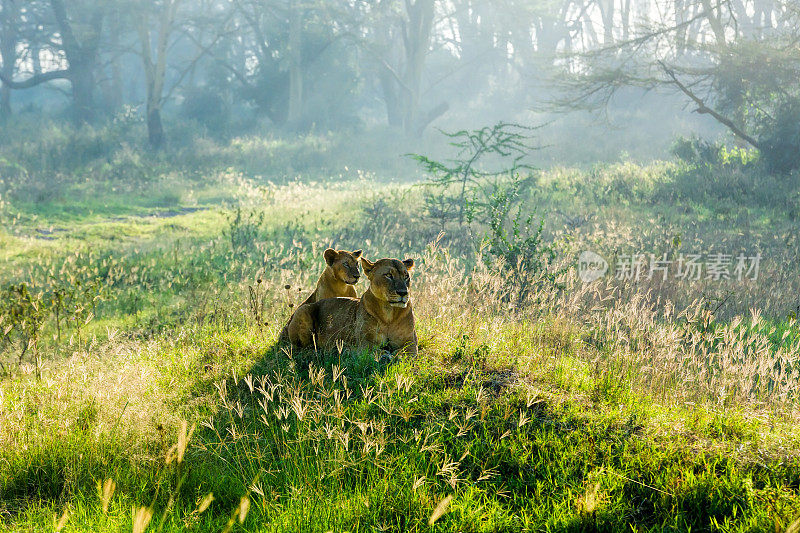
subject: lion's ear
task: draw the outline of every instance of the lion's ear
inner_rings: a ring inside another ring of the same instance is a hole
[[[357,250],[353,252],[352,255],[357,259],[361,256],[362,252],[362,250]]]
[[[406,268],[409,272],[414,269],[414,260],[410,258],[403,260],[403,263]]]
[[[326,262],[329,266],[332,266],[338,254],[334,249],[330,248],[329,248],[324,251],[323,256]]]
[[[369,275],[374,268],[375,267],[375,263],[371,262],[365,258],[361,256],[361,263],[365,274]]]

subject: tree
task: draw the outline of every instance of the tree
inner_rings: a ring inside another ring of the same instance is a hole
[[[90,122],[95,115],[94,97],[96,61],[101,38],[106,11],[105,3],[101,2],[81,3],[73,8],[77,16],[70,18],[63,0],[48,0],[53,21],[47,46],[51,49],[51,53],[57,57],[63,57],[65,65],[61,68],[42,72],[36,72],[24,81],[16,81],[6,75],[6,71],[0,72],[0,79],[7,88],[18,90],[30,88],[58,79],[68,80],[71,85],[75,120],[79,123]],[[39,21],[44,25],[47,21]]]
[[[565,73],[562,85],[567,96],[554,102],[559,109],[589,108],[596,109],[607,104],[620,88],[628,86],[669,89],[683,95],[693,106],[694,111],[711,117],[726,128],[739,140],[759,150],[769,169],[784,171],[800,167],[800,156],[786,155],[800,153],[800,132],[793,132],[791,124],[800,122],[800,89],[796,82],[800,73],[800,28],[795,24],[786,25],[784,30],[766,35],[749,27],[747,36],[737,22],[736,3],[697,0],[694,4],[675,0],[675,12],[669,17],[651,25],[628,40],[575,53],[578,70]],[[787,11],[766,17],[761,21],[784,20],[791,14]]]
[[[164,105],[182,84],[187,75],[194,71],[201,59],[226,35],[229,14],[218,19],[214,16],[225,12],[217,11],[215,2],[187,2],[183,0],[136,0],[128,5],[127,10],[137,34],[137,54],[141,58],[145,79],[145,115],[148,133],[148,141],[151,148],[158,150],[162,148],[166,140],[162,120],[162,110]],[[205,24],[208,17],[215,18],[212,24]]]
[[[400,128],[408,135],[420,135],[430,123],[448,110],[449,104],[442,102],[425,110],[423,104],[423,77],[428,56],[431,48],[436,10],[435,0],[404,0],[402,7],[398,7],[395,2],[385,0],[379,3],[375,31],[377,39],[369,44],[380,63],[379,80],[387,110],[387,117],[390,125]]]
[[[0,0],[0,60],[3,64],[0,68],[0,77],[4,79],[12,79],[16,70],[17,58],[17,48],[19,41],[19,8],[16,0]],[[0,89],[0,123],[11,115],[11,89],[5,82]]]
[[[288,52],[289,92],[287,111],[287,123],[292,126],[296,126],[301,118],[303,107],[303,84],[304,80],[302,58],[303,36],[303,27],[305,15],[305,9],[300,0],[290,0],[287,6],[289,23],[288,42]]]
[[[314,66],[333,45],[358,32],[353,26],[357,24],[359,8],[344,0],[232,0],[239,40],[236,52],[217,59],[241,85],[243,95],[251,101],[275,123],[293,130],[301,128],[309,111],[309,91],[315,88],[309,73]],[[343,66],[338,60],[335,66]]]
[[[169,40],[172,33],[180,0],[165,0],[158,2],[148,0],[139,4],[136,10],[136,26],[139,39],[141,57],[145,74],[146,94],[146,121],[150,146],[159,150],[164,144],[164,133],[161,116],[167,67],[167,57]],[[155,42],[155,46],[151,45],[151,40]]]

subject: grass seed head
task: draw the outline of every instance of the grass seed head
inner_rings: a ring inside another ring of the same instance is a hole
[[[148,526],[153,516],[153,510],[152,508],[141,506],[143,507],[133,508],[133,518],[132,533],[144,533]]]
[[[445,514],[453,498],[452,494],[447,496],[441,500],[433,512],[430,516],[428,520],[428,525],[431,526]]]

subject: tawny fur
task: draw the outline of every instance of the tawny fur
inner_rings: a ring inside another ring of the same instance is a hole
[[[325,250],[323,256],[327,264],[319,278],[315,289],[301,305],[316,302],[326,298],[345,297],[351,297],[355,298],[357,294],[353,285],[358,281],[360,273],[358,264],[362,251],[358,250],[353,252],[342,250],[334,250],[330,248]]]
[[[382,259],[374,263],[362,258],[362,265],[371,285],[360,299],[345,297],[339,297],[302,305],[294,314],[286,328],[290,342],[302,348],[315,347],[326,349],[334,348],[339,340],[350,347],[378,346],[407,355],[414,355],[418,352],[412,303],[407,293],[410,282],[409,272],[413,267],[413,260]]]
[[[323,256],[327,265],[319,278],[315,289],[300,306],[331,298],[342,297],[356,298],[357,294],[353,285],[357,282],[360,276],[359,259],[363,250],[358,250],[351,252],[329,248],[324,251]],[[279,340],[284,341],[289,338],[286,325],[279,335]]]

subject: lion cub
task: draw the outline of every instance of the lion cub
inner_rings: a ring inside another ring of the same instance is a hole
[[[331,349],[338,342],[356,346],[375,346],[386,347],[393,351],[398,350],[405,354],[413,355],[417,354],[417,339],[412,305],[409,297],[410,273],[414,266],[413,259],[399,260],[386,258],[373,262],[361,257],[363,269],[370,282],[368,289],[361,298],[341,297],[321,300],[300,306],[291,318],[285,329],[292,344],[303,348],[314,346]]]
[[[324,251],[323,256],[327,264],[317,283],[315,290],[301,305],[318,301],[326,298],[345,297],[357,297],[354,286],[358,282],[360,275],[358,260],[362,253],[362,249],[351,252],[329,248]]]

